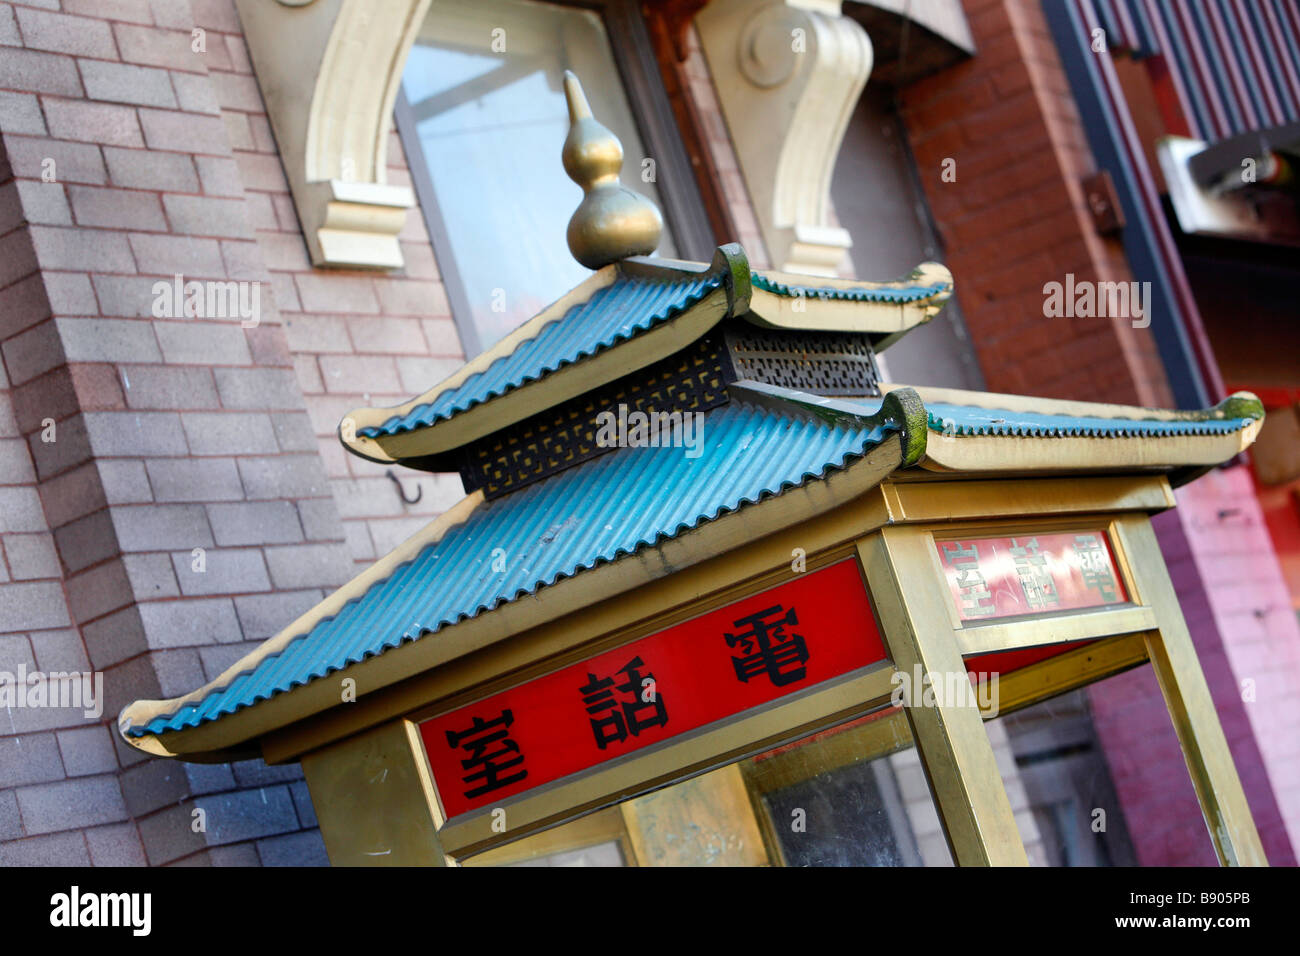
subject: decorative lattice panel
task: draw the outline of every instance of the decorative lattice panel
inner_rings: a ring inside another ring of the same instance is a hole
[[[756,381],[826,396],[879,396],[879,376],[870,342],[866,334],[827,332],[792,332],[756,329],[750,325],[728,329],[725,339],[736,378]]]
[[[613,449],[596,445],[598,417],[602,412],[618,413],[621,405],[629,412],[702,412],[727,402],[723,347],[719,336],[707,336],[676,354],[593,391],[538,414],[465,447],[461,474],[467,493],[482,487],[487,498],[497,497]]]

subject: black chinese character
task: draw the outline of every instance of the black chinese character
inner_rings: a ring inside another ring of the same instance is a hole
[[[798,625],[796,610],[792,607],[788,612],[779,604],[735,621],[732,626],[749,628],[736,634],[725,633],[727,646],[734,648],[738,645],[744,656],[732,658],[737,678],[743,682],[765,673],[775,686],[784,686],[804,678],[809,655],[804,637],[798,634],[785,634],[785,625]],[[774,615],[776,619],[768,622],[767,617]]]
[[[523,763],[524,758],[517,743],[509,738],[509,728],[514,718],[511,710],[505,708],[498,717],[488,721],[476,716],[468,729],[459,732],[445,731],[448,744],[453,749],[464,749],[471,756],[460,761],[465,770],[476,770],[461,778],[466,785],[481,779],[483,784],[464,793],[464,798],[471,799],[526,778],[527,770],[521,770],[507,776],[499,775],[504,771]],[[488,752],[490,746],[498,743],[499,748]],[[500,726],[498,730],[489,729]]]
[[[642,730],[655,726],[665,726],[667,721],[666,707],[659,694],[652,674],[641,675],[640,668],[646,666],[638,655],[617,672],[627,675],[626,682],[616,685],[612,677],[600,678],[589,672],[587,684],[580,688],[597,745],[602,751],[611,743],[624,741],[628,735],[637,736]],[[632,700],[615,700],[614,691],[631,695]],[[652,712],[647,716],[641,716],[646,710]]]

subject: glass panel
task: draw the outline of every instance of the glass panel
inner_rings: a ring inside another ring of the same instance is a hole
[[[903,711],[888,709],[746,761],[742,767],[760,806],[772,862],[792,866],[952,866],[951,856]]]
[[[1116,565],[1108,534],[1103,529],[1085,529],[1077,532],[1024,534],[1013,537],[955,539],[937,538],[935,543],[956,609],[962,621],[988,621],[1004,618],[1058,613],[1125,603],[1129,599]]]
[[[515,862],[507,865],[523,867],[620,867],[625,865],[619,844],[613,841],[592,846],[545,855]]]
[[[864,866],[949,865],[953,862],[902,710],[887,709],[760,755],[681,782],[471,858],[467,865],[715,865]]]
[[[569,127],[561,75],[570,68],[581,78],[595,116],[619,137],[624,149],[623,183],[659,202],[655,183],[642,181],[644,151],[600,15],[590,10],[527,0],[434,0],[410,55],[402,80],[438,209],[426,209],[444,275],[453,271],[464,293],[451,302],[462,328],[471,323],[481,348],[487,348],[591,274],[568,253],[566,224],[582,199],[582,191],[563,171],[560,152]],[[657,254],[675,256],[673,238],[666,232]]]
[[[1179,743],[1151,668],[1144,666],[990,720],[986,724],[1031,866],[1215,865],[1216,858]]]
[[[626,826],[619,807],[610,807],[463,860],[464,866],[525,866],[566,867],[573,866],[618,867],[629,865],[631,853]]]

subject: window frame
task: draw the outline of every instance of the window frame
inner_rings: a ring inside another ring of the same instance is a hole
[[[588,9],[601,15],[616,68],[645,151],[656,160],[656,184],[665,221],[681,258],[709,261],[717,241],[663,79],[644,17],[636,0],[535,0],[552,5]],[[404,151],[418,205],[428,233],[466,361],[485,351],[482,337],[472,318],[467,291],[456,267],[450,236],[435,191],[424,151],[417,134],[414,113],[400,83],[394,110],[394,124]]]

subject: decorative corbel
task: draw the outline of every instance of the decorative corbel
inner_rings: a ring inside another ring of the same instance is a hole
[[[403,263],[398,237],[415,197],[409,187],[387,184],[385,173],[388,133],[407,55],[432,0],[235,0],[313,264],[319,266],[398,269]]]
[[[834,276],[852,242],[847,232],[831,220],[829,195],[833,170],[842,139],[873,63],[871,42],[859,23],[842,15],[838,0],[713,0],[694,19],[737,154],[773,264],[781,271]]]

